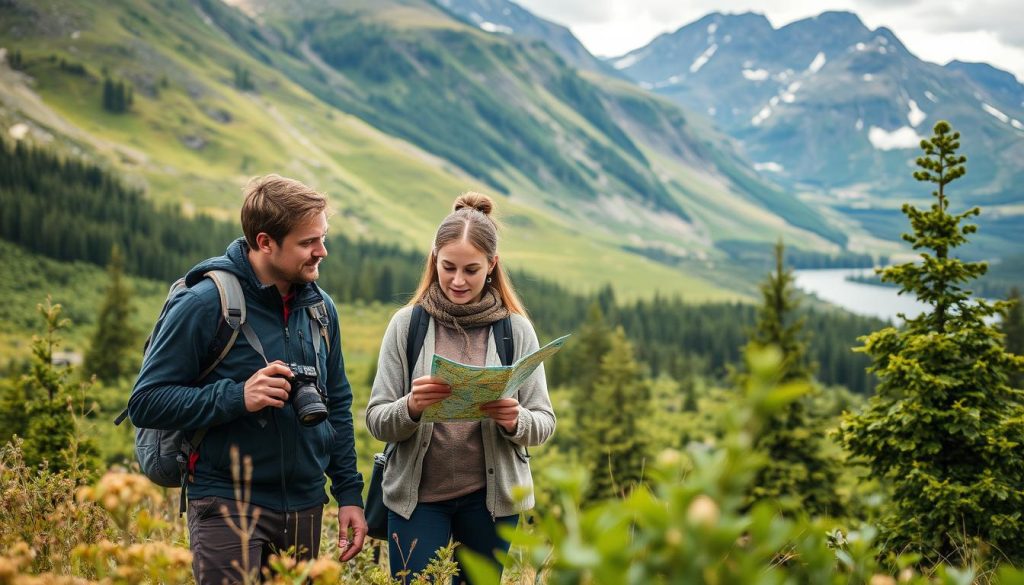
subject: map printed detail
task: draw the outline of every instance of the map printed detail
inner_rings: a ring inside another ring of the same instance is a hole
[[[534,352],[522,357],[510,366],[470,366],[453,361],[435,354],[432,359],[431,375],[447,381],[451,388],[451,396],[426,408],[421,417],[421,422],[453,422],[483,420],[487,417],[480,410],[480,406],[488,402],[512,396],[544,360],[558,352],[571,335],[564,335]]]

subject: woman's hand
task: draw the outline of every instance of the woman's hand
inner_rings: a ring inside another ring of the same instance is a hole
[[[413,380],[410,396],[407,402],[408,410],[410,417],[414,420],[418,421],[424,410],[431,405],[440,401],[450,396],[451,392],[450,386],[443,380],[429,376],[424,376]]]
[[[513,398],[505,398],[483,404],[480,409],[484,414],[491,418],[508,433],[514,433],[517,427],[519,412],[519,404],[517,400]]]

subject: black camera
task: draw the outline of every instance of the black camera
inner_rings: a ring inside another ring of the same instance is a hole
[[[293,375],[288,380],[291,386],[291,390],[288,401],[291,403],[300,423],[306,426],[315,426],[327,418],[328,414],[325,397],[321,393],[317,385],[317,370],[312,366],[290,363],[288,367]]]

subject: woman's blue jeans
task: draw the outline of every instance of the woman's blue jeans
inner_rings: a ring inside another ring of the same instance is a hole
[[[418,503],[411,517],[407,520],[389,510],[388,522],[390,571],[396,579],[399,571],[410,570],[409,576],[423,571],[438,549],[448,545],[450,540],[454,540],[464,547],[491,559],[501,571],[497,555],[507,553],[510,544],[498,534],[497,525],[517,526],[519,516],[515,515],[493,518],[485,505],[485,488],[473,493],[446,501],[430,503]],[[465,574],[461,573],[454,583],[472,583]]]

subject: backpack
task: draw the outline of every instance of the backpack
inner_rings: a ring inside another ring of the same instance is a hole
[[[397,444],[388,442],[383,453],[376,453],[365,506],[365,518],[368,524],[368,536],[381,540],[387,540],[387,510],[383,502],[382,480],[384,468]],[[406,351],[408,369],[407,376],[411,388],[412,376],[412,367],[420,352],[424,343],[430,320],[422,306],[414,305],[408,332]],[[507,366],[512,364],[514,355],[514,343],[510,317],[507,316],[501,320],[491,324],[491,331],[501,364]]]
[[[208,429],[203,427],[187,438],[186,431],[136,428],[135,451],[142,473],[156,484],[165,487],[182,487],[181,511],[184,511],[186,483],[193,479],[194,466],[198,458],[198,448]],[[246,308],[244,294],[237,276],[226,270],[213,270],[202,275],[213,281],[219,293],[221,314],[217,330],[202,363],[206,365],[193,383],[201,382],[224,360],[234,345],[240,330],[257,351],[262,354],[262,346],[251,327],[246,322]],[[321,336],[329,349],[328,320],[326,304],[322,301],[308,308],[315,354],[319,355]],[[164,320],[170,300],[188,288],[183,276],[171,285],[154,329]],[[128,415],[127,407],[113,422],[119,426]],[[148,354],[152,338],[152,331],[144,344],[143,356]]]

